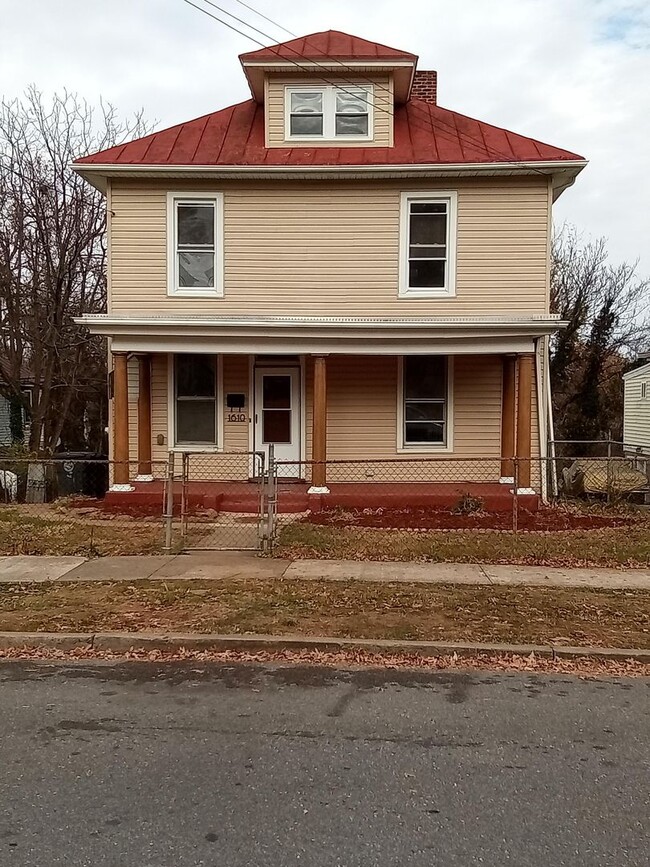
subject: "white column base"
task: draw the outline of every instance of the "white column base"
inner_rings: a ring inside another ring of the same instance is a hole
[[[513,491],[512,492],[517,494],[518,495],[535,495],[536,491],[534,489],[530,488],[519,488],[515,491],[517,492]]]
[[[306,493],[309,495],[322,495],[330,493],[330,489],[325,486],[320,487],[318,486],[311,486]]]
[[[137,474],[134,480],[136,482],[153,482],[154,478],[152,474]]]
[[[514,477],[500,477],[499,482],[501,484],[509,484],[514,485]]]
[[[114,484],[109,488],[109,492],[130,492],[136,490],[133,486],[129,484]]]

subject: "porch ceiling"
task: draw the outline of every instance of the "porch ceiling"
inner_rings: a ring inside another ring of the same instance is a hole
[[[187,341],[191,340],[192,352],[263,353],[394,354],[420,354],[436,352],[451,354],[521,353],[533,351],[535,339],[554,332],[565,325],[557,316],[512,317],[382,318],[288,317],[146,316],[135,313],[131,315],[98,314],[82,317],[74,321],[86,326],[93,333],[111,337],[113,351],[142,352],[187,352]]]

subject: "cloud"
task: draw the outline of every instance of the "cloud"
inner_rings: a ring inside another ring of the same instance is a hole
[[[640,273],[650,274],[650,256],[648,252],[650,181],[647,165],[650,136],[650,4],[644,0],[403,0],[397,8],[393,0],[317,0],[301,5],[293,0],[250,0],[250,4],[300,35],[334,27],[420,54],[420,67],[438,69],[441,104],[585,155],[591,163],[556,205],[556,222],[571,221],[587,234],[607,237],[612,260],[640,260]],[[76,0],[47,4],[33,0],[15,0],[11,13],[3,17],[3,48],[0,58],[0,79],[5,96],[16,96],[31,82],[47,91],[66,87],[96,101],[101,94],[125,113],[144,106],[147,117],[167,126],[247,98],[249,92],[236,55],[255,45],[178,0]],[[280,41],[287,35],[233,0],[220,0],[219,4]]]

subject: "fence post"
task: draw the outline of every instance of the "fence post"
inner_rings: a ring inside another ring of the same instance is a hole
[[[173,489],[174,481],[174,460],[175,456],[173,451],[170,451],[168,457],[167,477],[166,498],[164,518],[165,518],[165,545],[164,549],[165,553],[171,553],[172,547],[173,515],[173,511],[174,493]]]
[[[512,529],[515,534],[518,530],[518,490],[520,473],[519,472],[519,458],[515,457],[513,460],[513,477],[514,479],[512,513]]]
[[[267,486],[266,507],[266,525],[262,540],[264,553],[271,553],[273,549],[275,526],[275,515],[277,507],[277,471],[274,452],[274,444],[269,444],[268,466],[268,470],[265,477]]]
[[[610,505],[612,500],[612,469],[611,465],[612,453],[612,447],[611,434],[607,442],[607,504]]]

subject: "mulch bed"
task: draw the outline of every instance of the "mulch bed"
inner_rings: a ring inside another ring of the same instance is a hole
[[[304,520],[315,525],[338,527],[357,527],[395,529],[429,529],[454,530],[477,529],[508,530],[513,528],[513,512],[462,512],[431,508],[381,509],[333,509],[310,514]],[[579,512],[561,508],[545,508],[532,513],[519,508],[517,518],[518,530],[541,531],[582,530],[623,527],[638,524],[640,520],[639,516],[627,514],[603,514]]]

